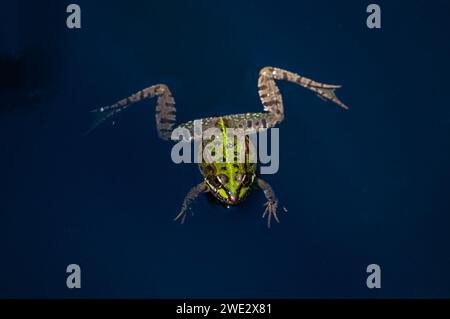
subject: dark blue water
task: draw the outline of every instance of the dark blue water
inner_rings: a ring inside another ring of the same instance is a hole
[[[382,29],[370,30],[365,26],[367,1],[256,1],[138,1],[113,4],[109,1],[77,1],[82,10],[82,30],[68,30],[65,26],[67,1],[2,2],[1,14],[0,191],[0,297],[450,297],[450,199],[450,111],[448,97],[450,66],[448,32],[449,3],[445,1],[377,1],[382,10]],[[177,101],[179,122],[214,115],[261,111],[256,84],[259,69],[266,65],[282,67],[322,82],[344,85],[337,95],[352,108],[346,112],[291,83],[279,83],[285,103],[285,120],[280,126],[280,171],[266,178],[290,212],[281,214],[281,222],[268,230],[262,217],[264,196],[258,191],[239,207],[226,209],[201,196],[184,226],[173,222],[186,192],[202,179],[195,164],[175,165],[170,158],[171,143],[157,139],[154,121],[154,101],[142,103],[119,116],[114,126],[106,124],[88,136],[82,135],[92,122],[87,111],[116,101],[154,83],[168,83]],[[78,263],[82,270],[82,289],[69,290],[66,286],[66,265]],[[381,265],[381,289],[366,288],[366,266],[373,263]]]

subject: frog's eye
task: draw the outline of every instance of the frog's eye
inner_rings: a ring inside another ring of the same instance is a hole
[[[250,175],[250,177],[247,173],[244,177],[243,182],[242,180],[242,185],[246,187],[247,187],[252,183],[253,179],[253,175]]]
[[[208,179],[208,181],[211,185],[212,187],[217,188],[221,187],[221,185],[220,181],[216,178],[212,178]]]
[[[227,184],[229,180],[228,176],[224,174],[220,174],[218,177],[218,181],[219,180],[221,184]]]
[[[237,183],[238,182],[242,181],[243,178],[243,174],[239,173],[238,173],[235,178],[236,178]]]

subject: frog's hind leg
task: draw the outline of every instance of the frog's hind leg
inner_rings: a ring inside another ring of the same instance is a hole
[[[142,101],[142,100],[157,97],[156,116],[155,114],[157,131],[160,138],[167,140],[169,139],[176,120],[176,111],[174,99],[168,87],[164,84],[156,84],[135,93],[111,105],[98,108],[92,111],[98,117],[89,131],[90,132],[105,121],[111,118],[120,112],[126,109],[133,104]]]
[[[176,221],[181,220],[179,221],[183,224],[185,220],[188,208],[189,208],[193,201],[195,201],[199,194],[203,192],[207,192],[208,189],[206,184],[207,183],[203,182],[193,187],[192,187],[185,197],[180,211],[179,214],[173,219]]]
[[[283,99],[275,80],[286,80],[300,85],[313,91],[322,99],[326,101],[328,100],[333,102],[345,109],[349,108],[336,97],[335,90],[340,87],[339,85],[323,84],[291,72],[277,68],[271,67],[263,67],[260,72],[258,82],[258,88],[260,99],[266,112],[237,114],[222,117],[226,119],[231,127],[243,129],[244,134],[250,134],[273,127],[282,121],[284,117]]]
[[[284,80],[298,84],[314,92],[323,99],[331,101],[337,104],[343,108],[348,110],[348,107],[338,99],[334,91],[341,86],[337,85],[323,84],[289,71],[273,67],[263,67],[259,73],[258,86],[259,95],[265,111],[268,111],[271,115],[269,118],[270,121],[269,126],[273,126],[283,120],[284,116],[284,111],[282,97],[278,87],[275,82],[275,80]]]

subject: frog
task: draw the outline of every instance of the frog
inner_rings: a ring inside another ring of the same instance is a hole
[[[224,151],[220,160],[200,161],[199,167],[203,180],[198,184],[192,187],[185,196],[180,210],[173,220],[183,223],[192,205],[202,193],[210,193],[220,203],[228,207],[240,204],[256,189],[262,190],[266,200],[262,217],[267,220],[267,228],[271,227],[272,219],[279,223],[280,219],[278,215],[279,201],[271,185],[257,174],[257,166],[255,162],[249,160],[250,150],[255,147],[249,136],[277,126],[283,121],[285,115],[282,95],[276,81],[285,81],[293,83],[309,90],[325,101],[330,101],[345,110],[350,108],[337,97],[335,92],[342,85],[327,84],[319,82],[293,72],[278,67],[266,66],[259,71],[257,84],[260,101],[263,107],[263,112],[222,115],[202,118],[176,125],[176,111],[175,100],[168,85],[161,83],[151,85],[124,98],[113,104],[97,108],[91,111],[98,117],[91,130],[108,120],[113,120],[118,113],[141,101],[156,98],[155,119],[158,137],[164,140],[170,140],[175,129],[184,129],[189,132],[187,142],[199,141],[204,146],[210,145],[217,136],[215,135],[207,137],[194,131],[196,123],[200,123],[203,129],[215,128],[221,133],[217,139],[219,144],[210,148],[212,156],[220,147],[224,146]],[[244,143],[236,143],[236,136],[230,137],[225,132],[229,129],[237,129],[241,132]],[[240,161],[236,158],[238,154],[244,154]],[[287,212],[287,208],[282,209]]]

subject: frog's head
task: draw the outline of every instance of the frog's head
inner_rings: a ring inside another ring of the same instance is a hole
[[[242,169],[232,169],[228,166],[223,166],[218,169],[216,174],[212,174],[206,177],[205,181],[209,189],[215,198],[227,205],[236,205],[243,201],[251,191],[251,186],[254,182],[255,174],[250,172],[246,172]]]

